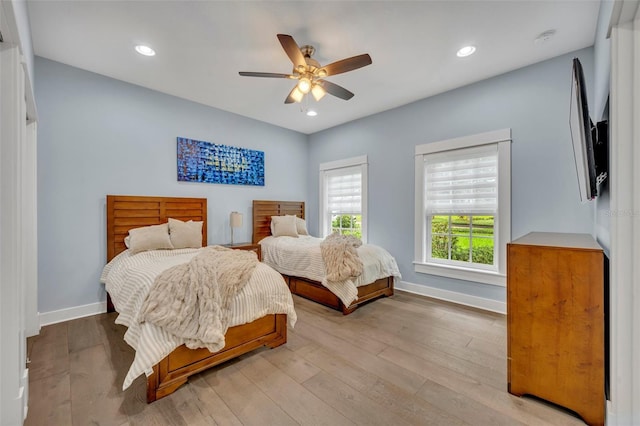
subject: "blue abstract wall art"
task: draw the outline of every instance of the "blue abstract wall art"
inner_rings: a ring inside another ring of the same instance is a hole
[[[214,183],[244,185],[264,186],[264,152],[260,151],[223,145],[179,137],[177,137],[177,167],[178,181]]]

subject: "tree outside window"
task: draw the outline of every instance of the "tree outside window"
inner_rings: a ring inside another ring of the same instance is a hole
[[[354,236],[358,238],[362,238],[362,219],[361,215],[357,215],[341,214],[335,215],[335,213],[332,217],[332,232],[337,232],[343,235],[350,235]]]

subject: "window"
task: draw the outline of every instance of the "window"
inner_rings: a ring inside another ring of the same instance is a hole
[[[416,146],[416,212],[415,271],[505,286],[506,260],[506,244],[510,239],[510,129]]]
[[[320,214],[321,230],[323,237],[337,231],[341,234],[358,236],[366,243],[366,220],[367,156],[353,158],[320,164]]]

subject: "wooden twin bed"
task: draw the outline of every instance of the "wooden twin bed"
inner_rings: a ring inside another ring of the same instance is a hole
[[[371,283],[358,287],[358,298],[351,305],[347,306],[334,294],[320,283],[306,278],[283,275],[292,293],[340,311],[345,315],[350,314],[364,303],[385,296],[392,296],[394,292],[394,276],[379,279]],[[255,245],[264,238],[271,235],[271,216],[295,215],[303,219],[305,218],[305,202],[253,200],[253,232],[252,241]]]
[[[152,402],[171,393],[187,381],[189,376],[253,350],[261,346],[276,347],[286,343],[286,314],[270,314],[249,323],[229,328],[225,336],[226,347],[214,354],[205,349],[193,350],[181,345],[154,367],[154,373],[147,378],[147,402]],[[116,255],[125,250],[124,239],[130,229],[145,226],[166,223],[169,217],[185,221],[203,221],[203,246],[207,246],[207,198],[185,198],[107,195],[107,262],[111,261]],[[108,312],[113,312],[114,308],[108,295]]]

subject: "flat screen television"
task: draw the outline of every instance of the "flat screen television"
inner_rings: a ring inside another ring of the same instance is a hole
[[[607,152],[608,130],[607,122],[603,121],[594,126],[590,117],[588,107],[586,85],[583,70],[579,59],[573,58],[571,93],[570,120],[569,120],[580,198],[583,203],[598,196],[598,186],[606,179],[608,158]]]

